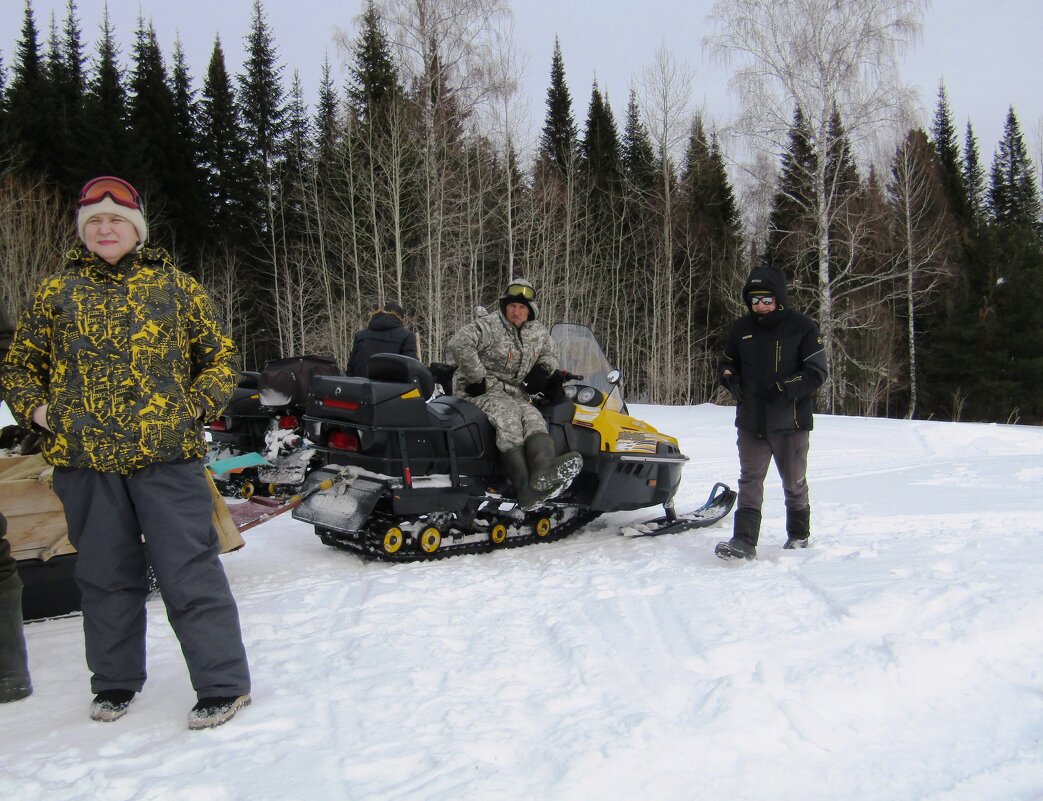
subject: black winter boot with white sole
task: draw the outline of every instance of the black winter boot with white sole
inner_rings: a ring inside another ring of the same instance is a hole
[[[91,719],[100,722],[112,722],[119,719],[125,715],[135,696],[134,691],[119,689],[112,689],[99,692],[91,703],[90,714]]]
[[[200,699],[190,712],[188,720],[188,729],[193,730],[199,730],[219,726],[231,720],[239,709],[249,705],[251,701],[249,693],[238,696],[225,696]]]

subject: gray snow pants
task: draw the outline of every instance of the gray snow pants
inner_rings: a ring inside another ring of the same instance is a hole
[[[487,415],[496,432],[496,444],[499,452],[506,452],[522,445],[533,434],[548,433],[546,422],[538,410],[526,400],[519,400],[500,393],[489,393],[473,398],[468,398]]]
[[[769,464],[773,457],[782,482],[786,509],[796,511],[809,508],[809,493],[806,477],[810,432],[806,430],[771,434],[761,438],[739,428],[737,441],[740,469],[736,509],[748,509],[760,511],[763,503],[764,482]]]
[[[236,696],[250,692],[250,675],[240,628],[238,611],[221,563],[217,536],[211,525],[213,503],[202,463],[198,461],[154,464],[125,475],[74,468],[57,468],[54,472],[54,489],[63,503],[71,542],[79,551],[74,575],[81,592],[87,664],[92,673],[91,690],[123,689],[140,692],[146,678],[145,661],[147,585],[145,547],[156,574],[169,621],[179,641],[197,697]]]

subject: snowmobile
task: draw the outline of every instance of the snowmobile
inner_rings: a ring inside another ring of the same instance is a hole
[[[603,514],[663,504],[663,516],[631,526],[632,534],[663,534],[712,525],[730,512],[736,494],[721,482],[715,485],[702,508],[680,515],[672,504],[687,457],[681,453],[676,439],[629,415],[622,397],[619,371],[612,369],[592,333],[585,326],[558,324],[552,330],[567,377],[564,400],[541,405],[558,453],[577,450],[583,457],[583,469],[564,493],[533,511],[522,511],[500,459],[493,428],[484,414],[468,400],[436,393],[432,370],[412,357],[384,353],[370,358],[367,378],[323,376],[313,379],[304,416],[306,437],[326,462],[309,477],[292,517],[311,524],[322,543],[388,562],[430,559],[562,539]]]
[[[304,439],[302,414],[308,386],[315,375],[344,375],[332,360],[315,356],[301,356],[269,361],[260,372],[244,371],[230,401],[219,417],[206,425],[210,442],[206,462],[222,495],[249,499],[254,496],[281,496],[298,492],[318,456]]]

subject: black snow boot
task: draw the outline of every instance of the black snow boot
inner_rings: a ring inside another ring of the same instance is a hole
[[[529,436],[525,442],[525,448],[529,472],[529,483],[533,493],[539,497],[539,503],[555,498],[565,491],[582,469],[583,461],[581,454],[570,451],[556,457],[554,442],[550,435],[541,433]]]
[[[746,559],[751,560],[756,558],[756,547],[759,537],[761,514],[759,510],[740,508],[734,514],[733,536],[728,542],[718,542],[714,554],[723,559]]]
[[[529,483],[529,470],[524,446],[519,446],[500,455],[508,476],[515,488],[515,494],[520,507],[527,511],[537,507],[541,500],[532,490]]]
[[[0,703],[15,701],[31,695],[32,688],[28,667],[28,659],[24,636],[21,603],[22,583],[16,569],[16,562],[10,553],[10,546],[5,537],[7,528],[6,519],[0,514]]]
[[[783,545],[784,549],[803,549],[808,547],[810,535],[810,507],[800,510],[787,509],[787,542]]]

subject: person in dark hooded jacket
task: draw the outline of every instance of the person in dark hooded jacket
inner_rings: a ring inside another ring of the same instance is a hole
[[[810,535],[810,504],[806,475],[809,434],[813,427],[814,394],[829,375],[825,353],[817,324],[809,317],[789,308],[784,273],[768,264],[754,268],[743,288],[743,299],[750,312],[732,324],[718,368],[718,381],[729,390],[736,402],[737,443],[740,466],[737,502],[732,539],[718,544],[715,553],[722,558],[755,558],[760,529],[763,485],[770,460],[774,459],[783,483],[787,516],[787,549],[807,547]]]
[[[345,372],[347,376],[367,377],[367,365],[370,357],[379,353],[394,353],[419,358],[416,335],[404,325],[405,312],[402,306],[394,302],[374,306],[368,326],[358,331],[355,335],[352,349]]]
[[[7,528],[6,518],[0,512],[0,704],[28,697],[33,692],[28,667],[28,659],[22,623],[22,582],[17,571],[17,564],[6,538]],[[2,363],[12,341],[14,327],[0,305],[0,363]],[[0,385],[0,401],[4,400],[2,387]]]

